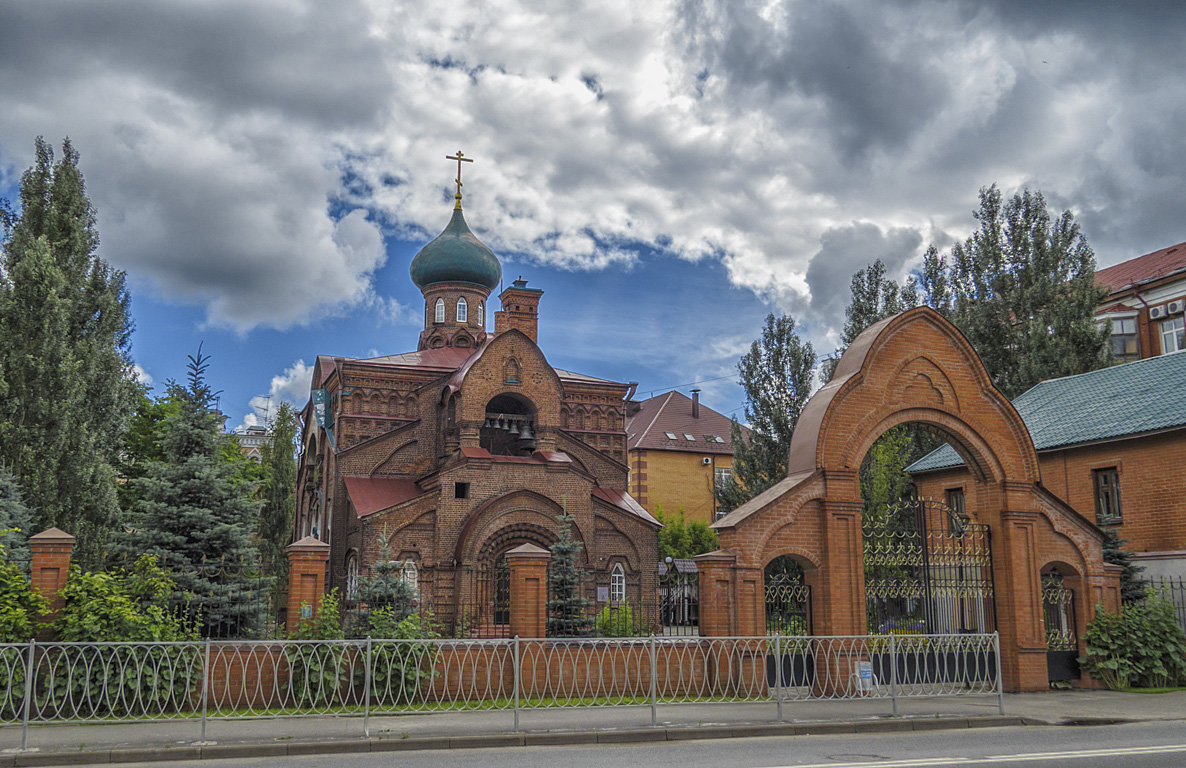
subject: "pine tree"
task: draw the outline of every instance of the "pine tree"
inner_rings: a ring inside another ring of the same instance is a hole
[[[1132,553],[1124,549],[1127,540],[1119,538],[1114,529],[1110,528],[1104,528],[1103,556],[1104,562],[1120,566],[1122,570],[1120,578],[1121,602],[1125,604],[1143,601],[1146,596],[1146,585],[1138,578],[1138,574],[1145,569],[1133,563]]]
[[[258,553],[251,539],[259,504],[251,498],[254,490],[235,478],[232,465],[220,460],[221,433],[219,419],[214,410],[215,394],[205,380],[209,357],[198,354],[189,357],[187,387],[170,382],[169,395],[179,406],[177,413],[169,416],[161,444],[165,459],[151,462],[139,484],[142,497],[122,549],[128,554],[154,553],[176,582],[176,600],[198,615],[199,627],[207,636],[240,637],[257,633],[265,581],[258,573]]]
[[[811,342],[802,342],[795,330],[795,320],[788,316],[777,317],[771,313],[766,319],[761,338],[753,342],[749,352],[738,362],[739,382],[747,397],[744,413],[751,432],[745,440],[737,421],[732,423],[731,438],[734,454],[731,479],[714,487],[720,514],[730,511],[785,477],[791,436],[798,418],[811,393],[816,357]]]
[[[416,591],[404,577],[405,562],[392,557],[390,544],[391,534],[385,530],[378,537],[379,549],[378,556],[370,567],[371,573],[369,577],[359,579],[357,587],[357,600],[359,607],[352,612],[352,633],[358,636],[365,636],[373,629],[371,618],[377,611],[386,611],[385,619],[392,623],[399,623],[412,614],[417,597]]]
[[[129,354],[130,333],[129,298],[123,273],[112,269],[96,252],[98,245],[94,210],[86,195],[75,148],[65,140],[61,160],[55,164],[52,149],[40,138],[36,140],[36,163],[21,176],[19,214],[7,203],[0,208],[5,233],[0,261],[0,340],[0,462],[16,474],[37,530],[57,526],[77,536],[76,559],[88,567],[100,563],[108,533],[119,526],[115,466],[137,389]]]
[[[560,526],[560,537],[550,548],[553,556],[548,574],[549,597],[548,606],[547,635],[559,637],[576,637],[587,636],[591,631],[593,620],[589,613],[589,600],[582,595],[583,574],[577,559],[582,548],[581,544],[573,535],[574,518],[565,511],[556,518]]]
[[[31,533],[31,513],[23,502],[16,476],[0,466],[0,560],[6,560],[16,564],[27,571],[30,557],[30,552],[27,540]]]
[[[262,490],[263,504],[259,520],[258,535],[265,568],[271,574],[286,581],[287,565],[284,549],[291,541],[295,503],[296,464],[294,443],[297,431],[297,421],[293,407],[287,402],[282,402],[276,413],[263,448],[262,463],[264,470],[264,481]]]

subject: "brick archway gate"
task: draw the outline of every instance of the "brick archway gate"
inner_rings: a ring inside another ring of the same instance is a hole
[[[1119,601],[1118,574],[1102,560],[1102,534],[1092,523],[1042,487],[1037,458],[1027,428],[1009,401],[994,388],[981,362],[963,335],[932,309],[923,306],[884,320],[863,331],[841,358],[832,381],[815,394],[802,411],[790,448],[787,478],[715,523],[722,550],[697,558],[701,572],[702,634],[756,635],[765,633],[763,566],[776,556],[789,552],[816,565],[806,575],[812,589],[814,633],[821,636],[867,633],[861,518],[862,503],[858,474],[860,463],[876,439],[893,426],[916,421],[942,432],[964,459],[977,486],[968,514],[992,530],[994,558],[992,567],[1005,687],[1010,690],[1039,690],[1047,687],[1047,647],[1042,618],[1041,568],[1052,559],[1071,564],[1084,587],[1076,592],[1079,636],[1096,603],[1115,610]]]

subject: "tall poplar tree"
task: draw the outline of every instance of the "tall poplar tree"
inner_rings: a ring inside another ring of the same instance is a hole
[[[760,493],[786,476],[789,446],[796,422],[810,395],[817,358],[811,343],[802,341],[796,332],[794,318],[771,314],[766,318],[761,337],[753,342],[749,352],[738,362],[739,382],[746,394],[744,412],[750,431],[746,440],[736,420],[732,423],[731,438],[733,448],[732,477],[714,488],[720,514],[728,512]]]
[[[118,528],[120,516],[116,491],[116,464],[137,388],[129,351],[131,326],[125,276],[99,257],[94,210],[86,194],[77,152],[67,139],[56,164],[51,147],[39,137],[35,146],[35,164],[22,175],[17,212],[6,202],[0,208],[4,237],[0,263],[0,439],[0,464],[8,466],[18,479],[36,530],[56,525],[77,537],[76,557],[85,567],[99,564],[109,532]]]
[[[262,458],[265,478],[262,490],[263,506],[259,518],[258,535],[265,566],[270,573],[282,577],[286,572],[285,548],[291,541],[295,503],[296,468],[294,443],[297,431],[297,419],[292,404],[282,401],[269,428],[268,438],[263,447]]]
[[[167,418],[161,444],[164,460],[151,461],[139,482],[141,498],[122,546],[129,555],[153,554],[174,579],[177,591],[173,599],[197,615],[198,629],[210,637],[241,637],[255,634],[264,604],[263,590],[267,585],[258,573],[258,554],[251,537],[260,503],[253,500],[253,489],[235,476],[234,467],[220,458],[221,422],[214,406],[216,395],[205,379],[209,358],[199,352],[189,357],[186,387],[170,382],[169,397],[179,408]]]

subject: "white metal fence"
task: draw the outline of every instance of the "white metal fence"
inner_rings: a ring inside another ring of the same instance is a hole
[[[1001,706],[1000,638],[995,634],[816,637],[680,637],[474,640],[212,641],[181,643],[37,643],[0,645],[0,723],[29,725],[44,722],[102,722],[200,719],[203,740],[208,719],[359,715],[368,734],[370,715],[494,709],[513,711],[516,730],[521,710],[547,707],[650,706],[654,724],[658,705],[723,702],[773,702],[781,721],[784,703],[825,699],[888,699],[897,715],[899,698],[995,694]]]

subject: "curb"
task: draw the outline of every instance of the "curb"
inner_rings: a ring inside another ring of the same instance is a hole
[[[16,768],[20,766],[42,766],[314,755],[323,754],[425,750],[478,749],[502,747],[614,744],[778,736],[799,736],[885,732],[925,731],[1040,724],[1027,718],[1008,716],[932,718],[842,722],[742,724],[729,726],[680,726],[598,731],[500,733],[447,737],[417,737],[402,739],[378,738],[290,743],[235,744],[157,748],[86,750],[67,752],[33,752],[0,755],[0,768]]]

